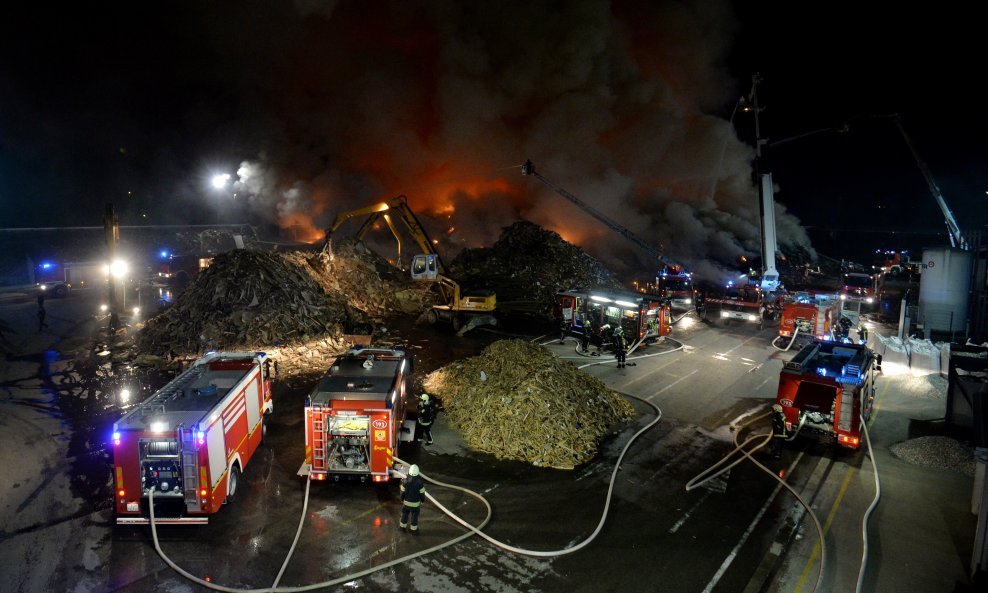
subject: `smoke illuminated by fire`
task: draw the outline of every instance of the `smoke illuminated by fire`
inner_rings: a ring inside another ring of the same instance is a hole
[[[740,90],[723,72],[733,30],[729,0],[698,3],[576,1],[546,5],[528,2],[463,2],[440,0],[425,2],[297,4],[295,14],[270,8],[247,45],[239,33],[217,35],[220,53],[256,51],[256,60],[242,60],[238,75],[245,103],[265,107],[254,131],[256,155],[241,163],[236,190],[249,196],[251,209],[315,242],[339,213],[403,195],[429,232],[449,253],[461,247],[490,245],[504,228],[522,217],[552,230],[613,266],[654,264],[641,250],[532,177],[522,176],[520,165],[530,157],[542,175],[699,273],[712,273],[741,255],[758,252],[758,198],[751,180],[752,148],[739,139],[729,122],[708,112],[729,111]],[[779,243],[810,247],[799,221],[777,206]]]

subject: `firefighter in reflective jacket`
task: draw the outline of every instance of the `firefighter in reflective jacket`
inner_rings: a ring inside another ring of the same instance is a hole
[[[424,440],[426,445],[433,445],[433,438],[431,432],[431,427],[436,415],[436,401],[427,394],[424,393],[420,395],[420,401],[417,410],[417,423],[421,428],[420,438],[416,439],[420,442]]]
[[[788,436],[786,425],[785,417],[782,406],[777,403],[772,406],[772,427],[771,454],[773,458],[777,459],[781,457],[782,449],[784,442]]]
[[[627,341],[623,333],[621,326],[617,326],[614,330],[613,337],[613,345],[618,368],[625,368],[626,362]]]
[[[418,521],[421,504],[425,497],[425,483],[419,475],[419,466],[412,464],[409,469],[408,476],[403,479],[400,486],[400,496],[403,504],[400,518],[399,527],[403,531],[407,529],[414,535],[418,535]]]

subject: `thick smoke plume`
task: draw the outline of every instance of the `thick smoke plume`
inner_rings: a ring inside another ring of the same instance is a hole
[[[685,2],[468,2],[433,0],[426,2],[297,2],[293,10],[273,2],[255,10],[249,37],[234,21],[215,34],[216,52],[225,60],[232,83],[240,85],[241,108],[257,114],[249,140],[258,150],[241,164],[237,185],[255,212],[271,216],[283,227],[301,227],[309,239],[318,241],[337,213],[403,194],[444,250],[492,244],[502,229],[522,217],[553,230],[620,270],[655,263],[641,250],[533,178],[522,176],[520,165],[530,158],[541,174],[704,276],[714,277],[739,256],[758,254],[758,194],[751,180],[753,149],[739,139],[729,113],[744,89],[726,75],[724,61],[731,45],[734,26],[729,1]],[[778,242],[812,249],[801,223],[777,205]]]

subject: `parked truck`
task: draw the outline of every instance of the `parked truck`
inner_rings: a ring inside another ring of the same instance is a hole
[[[112,426],[116,524],[148,524],[149,504],[153,492],[155,522],[161,524],[203,524],[226,503],[231,502],[237,494],[241,475],[263,440],[266,428],[265,416],[274,410],[266,354],[262,352],[213,352],[200,358],[166,385],[131,410]]]
[[[780,373],[776,402],[782,406],[788,431],[815,432],[831,439],[841,447],[856,449],[861,445],[862,423],[867,421],[872,411],[876,388],[876,375],[879,365],[876,355],[864,345],[834,342],[816,341],[805,346],[789,361],[785,362]]]
[[[407,383],[412,369],[412,358],[402,348],[371,348],[353,348],[336,359],[307,397],[304,408],[305,459],[298,473],[312,481],[337,480],[354,477],[362,482],[389,482],[399,442],[414,440],[415,421],[406,418]]]

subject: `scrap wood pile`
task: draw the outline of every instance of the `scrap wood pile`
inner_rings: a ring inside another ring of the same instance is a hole
[[[528,221],[519,221],[503,229],[498,240],[489,248],[464,249],[450,264],[451,275],[465,285],[477,288],[491,288],[498,294],[498,306],[507,306],[511,301],[536,300],[547,305],[542,312],[548,315],[557,289],[583,289],[597,287],[619,288],[620,284],[611,272],[599,261],[587,254],[580,248],[564,240],[559,234]]]
[[[308,259],[302,254],[296,254],[295,258],[299,265],[307,265],[316,280],[328,294],[345,295],[350,306],[374,318],[382,318],[398,314],[417,314],[436,303],[437,297],[430,283],[413,281],[408,272],[403,272],[373,252],[360,248],[350,239],[333,244],[333,258],[316,256]]]
[[[342,335],[347,326],[359,321],[359,314],[351,309],[342,295],[326,293],[312,275],[290,255],[237,249],[216,256],[212,263],[178,297],[173,305],[147,322],[137,339],[139,349],[146,353],[188,355],[215,349],[266,348],[276,344],[302,344],[321,337]]]
[[[471,448],[505,459],[525,461],[538,466],[570,469],[593,458],[604,435],[617,424],[630,421],[635,415],[630,403],[608,388],[598,379],[555,357],[545,348],[523,340],[501,340],[488,346],[480,355],[452,363],[429,374],[423,383],[425,390],[438,396],[442,400],[447,423],[458,431]]]

